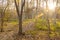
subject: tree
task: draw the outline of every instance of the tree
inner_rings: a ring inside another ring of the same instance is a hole
[[[25,4],[25,0],[21,0],[21,13],[19,7],[19,2],[17,5],[17,0],[14,0],[15,6],[16,6],[16,10],[18,15],[19,23],[19,30],[18,34],[21,35],[22,35],[22,18],[23,8]],[[20,0],[18,0],[18,1],[19,1]]]
[[[50,33],[51,33],[50,29],[50,25],[48,13],[49,13],[48,6],[48,1],[46,0],[46,18],[47,22],[48,32],[48,39],[51,40],[50,37]]]
[[[1,32],[5,31],[3,30],[3,25],[4,25],[4,16],[5,16],[5,12],[9,4],[7,3],[7,5],[3,6],[4,4],[3,4],[5,2],[4,0],[2,0],[1,4],[3,5],[1,6]],[[7,0],[6,1],[7,1]]]

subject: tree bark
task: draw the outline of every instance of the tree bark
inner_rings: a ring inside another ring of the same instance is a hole
[[[18,14],[19,24],[19,29],[18,34],[21,35],[22,35],[22,18],[23,8],[25,4],[25,0],[21,0],[21,13],[19,9],[19,4],[18,6],[16,0],[14,0],[16,8],[17,14]]]
[[[46,18],[47,22],[48,32],[48,39],[51,40],[50,35],[51,31],[50,30],[50,26],[49,17],[49,13],[48,15],[49,12],[48,7],[48,3],[47,2],[49,1],[46,0]]]

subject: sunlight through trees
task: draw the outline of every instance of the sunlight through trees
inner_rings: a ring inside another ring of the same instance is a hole
[[[0,34],[1,36],[0,37],[2,37],[1,40],[10,40],[8,39],[12,40],[16,39],[17,40],[60,40],[60,0],[0,0]]]

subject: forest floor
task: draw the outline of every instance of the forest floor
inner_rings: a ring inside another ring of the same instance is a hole
[[[7,23],[7,26],[5,22],[4,28],[4,32],[0,32],[0,40],[55,40],[60,40],[60,35],[57,35],[57,36],[53,34],[52,33],[52,37],[50,37],[50,39],[49,38],[48,30],[37,30],[36,31],[35,26],[37,22],[35,21],[39,21],[35,19],[37,19],[41,16],[40,15],[38,16],[34,19],[30,20],[30,19],[27,21],[23,22],[23,33],[25,33],[21,36],[18,35],[18,23],[16,22],[11,22]]]

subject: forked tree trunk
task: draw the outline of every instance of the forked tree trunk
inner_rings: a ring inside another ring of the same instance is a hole
[[[18,3],[17,5],[17,0],[14,0],[16,8],[17,14],[18,14],[19,24],[19,29],[18,34],[21,35],[22,35],[22,18],[23,8],[25,4],[25,0],[21,0],[21,13],[20,11]]]

